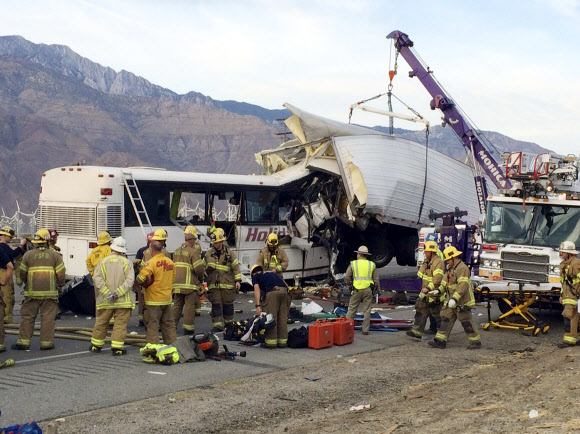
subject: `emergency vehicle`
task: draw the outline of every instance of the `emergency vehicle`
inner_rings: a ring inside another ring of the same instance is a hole
[[[506,160],[506,175],[512,182],[512,188],[499,191],[497,195],[489,196],[479,272],[479,276],[499,287],[517,286],[519,281],[547,292],[560,287],[560,268],[559,245],[567,239],[580,246],[580,183],[578,177],[578,157],[573,155],[561,156],[545,153],[537,155],[521,152],[516,152],[503,155]]]

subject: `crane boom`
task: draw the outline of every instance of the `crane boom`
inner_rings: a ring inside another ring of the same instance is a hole
[[[393,31],[386,38],[393,39],[397,50],[403,57],[412,69],[409,73],[410,77],[417,77],[433,98],[430,104],[432,110],[439,109],[443,114],[444,122],[450,126],[461,140],[468,153],[473,157],[489,177],[498,189],[506,190],[511,188],[511,182],[506,177],[503,171],[490,152],[478,137],[478,133],[470,124],[456,106],[452,99],[448,96],[433,76],[431,71],[420,61],[412,50],[413,43],[406,34],[399,31]],[[479,204],[481,212],[485,214],[487,194],[484,177],[476,174],[475,181]]]

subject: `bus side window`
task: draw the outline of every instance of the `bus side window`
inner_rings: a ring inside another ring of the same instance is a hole
[[[245,196],[246,200],[246,215],[248,223],[278,223],[279,219],[278,196],[276,192],[272,191],[247,191]]]

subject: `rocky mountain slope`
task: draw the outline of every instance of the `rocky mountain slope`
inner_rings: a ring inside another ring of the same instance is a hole
[[[198,92],[180,95],[127,71],[116,72],[79,55],[66,46],[35,44],[19,36],[0,36],[0,181],[3,186],[2,208],[9,215],[16,207],[16,199],[24,212],[36,209],[41,175],[46,169],[79,162],[90,164],[120,166],[142,165],[163,167],[168,169],[220,173],[250,173],[259,170],[253,159],[254,152],[279,145],[281,139],[274,134],[281,129],[273,120],[289,116],[287,110],[270,110],[244,102],[215,100]],[[461,145],[450,129],[433,127],[430,137],[430,147],[458,158],[464,154]],[[523,143],[492,132],[487,135],[502,150],[521,148]],[[397,129],[397,134],[424,144],[424,133]],[[525,144],[531,150],[542,149],[533,144]]]

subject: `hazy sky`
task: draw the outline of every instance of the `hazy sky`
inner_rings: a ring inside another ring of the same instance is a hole
[[[215,99],[244,101],[270,108],[280,108],[285,101],[310,112],[346,122],[350,104],[387,91],[391,41],[384,37],[393,30],[402,30],[415,42],[415,48],[445,87],[480,129],[497,131],[517,139],[531,141],[561,153],[580,153],[580,83],[578,79],[580,68],[580,0],[502,0],[473,1],[457,0],[372,1],[310,0],[305,1],[227,0],[97,0],[0,0],[0,32],[5,35],[18,34],[36,43],[67,45],[81,55],[116,70],[125,69],[179,93],[198,91]],[[407,63],[400,57],[399,72],[393,83],[393,93],[436,125],[441,115],[429,109],[430,96],[417,79],[409,79]],[[387,118],[355,111],[353,122],[369,125],[387,125]],[[400,128],[419,129],[415,124],[396,121]],[[371,103],[378,108],[386,108],[386,98]],[[408,113],[403,105],[395,102],[394,111]]]

